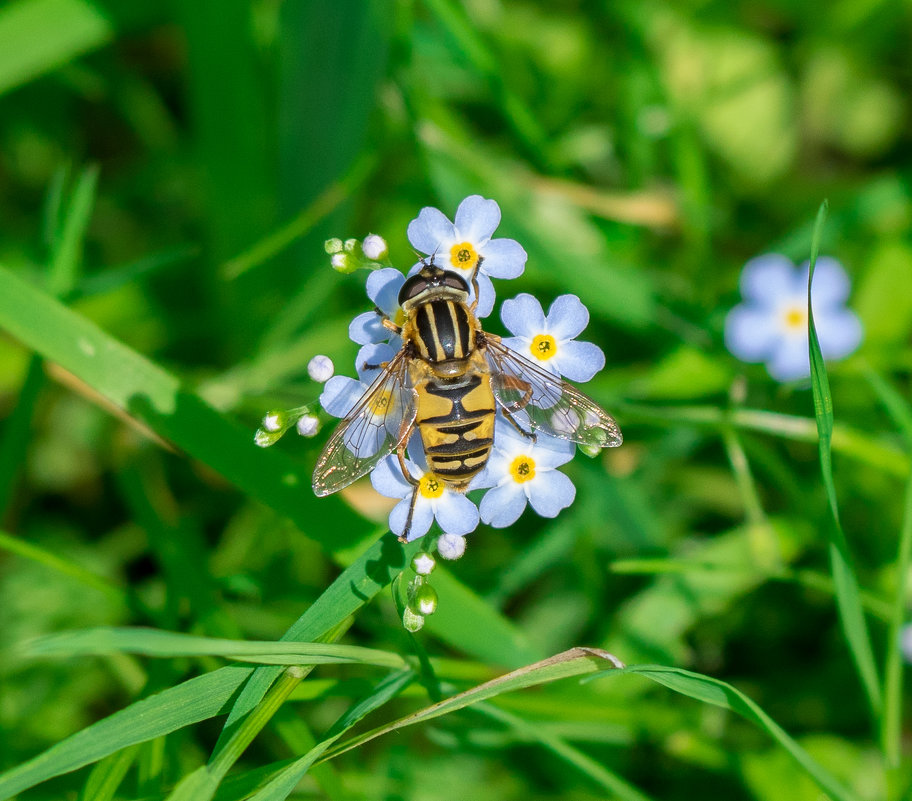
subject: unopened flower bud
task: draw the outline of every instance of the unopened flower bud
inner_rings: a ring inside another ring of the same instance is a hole
[[[357,268],[357,264],[345,253],[337,253],[332,255],[331,260],[331,264],[334,269],[342,273],[351,273]]]
[[[353,238],[345,240],[343,247],[347,253],[354,253],[359,244],[358,240]]]
[[[457,560],[464,554],[466,546],[465,537],[453,534],[444,534],[437,540],[437,551],[442,558],[449,560]]]
[[[380,235],[370,234],[363,240],[362,249],[366,258],[372,261],[380,261],[386,258],[388,254],[388,247],[386,242]]]
[[[262,427],[268,432],[277,432],[286,427],[287,427],[287,417],[284,411],[268,411],[262,421]]]
[[[310,360],[307,366],[307,371],[310,378],[319,383],[324,383],[330,379],[334,373],[334,365],[332,361],[328,356],[322,355],[317,355]]]
[[[423,616],[414,612],[408,607],[406,607],[403,614],[403,625],[406,630],[412,633],[419,631],[423,627],[425,620]]]
[[[419,575],[425,576],[431,573],[436,565],[436,561],[431,554],[424,552],[419,552],[412,558],[412,569]]]
[[[410,607],[414,612],[423,616],[427,616],[433,614],[436,610],[438,602],[438,596],[436,592],[430,584],[424,584],[416,590],[410,603]]]
[[[318,432],[320,425],[319,420],[315,415],[306,414],[297,421],[296,427],[298,434],[304,437],[312,437]]]
[[[343,243],[341,239],[337,238],[330,238],[324,242],[324,248],[327,254],[335,254],[340,253],[343,249]]]

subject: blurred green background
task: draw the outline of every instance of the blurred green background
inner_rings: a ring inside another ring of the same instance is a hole
[[[439,585],[441,611],[417,638],[455,688],[465,687],[574,645],[605,646],[623,660],[680,666],[731,682],[749,695],[860,799],[903,798],[906,769],[884,776],[875,731],[837,617],[827,559],[827,513],[809,385],[778,386],[760,366],[739,365],[722,347],[722,328],[745,260],[769,250],[806,260],[817,206],[830,199],[821,251],[845,264],[866,337],[858,354],[832,368],[836,488],[879,663],[887,646],[908,453],[902,430],[912,364],[912,145],[910,114],[912,6],[899,0],[704,2],[457,0],[202,0],[169,4],[140,0],[10,0],[0,7],[0,268],[63,302],[156,367],[79,338],[43,304],[0,316],[0,489],[0,770],[7,770],[139,698],[222,664],[213,658],[154,661],[126,654],[52,661],[25,659],[14,649],[36,635],[100,625],[142,625],[219,637],[275,640],[384,529],[385,510],[367,490],[317,502],[310,494],[308,475],[323,441],[288,437],[266,454],[251,439],[264,410],[310,402],[319,394],[304,368],[313,354],[326,352],[349,375],[357,347],[346,339],[349,320],[367,307],[363,273],[343,277],[329,268],[324,239],[380,233],[403,270],[414,261],[404,230],[423,205],[439,206],[449,217],[468,193],[495,198],[504,213],[499,235],[515,237],[530,254],[524,277],[497,285],[500,300],[528,290],[547,304],[562,292],[576,292],[593,313],[585,337],[605,349],[609,366],[588,391],[618,418],[627,439],[623,448],[566,468],[578,489],[576,503],[553,522],[527,513],[507,531],[480,527]],[[467,710],[374,742],[306,777],[293,797],[345,799],[732,798],[812,801],[821,792],[765,733],[731,714],[628,676],[583,684],[570,681],[500,697],[488,715]],[[296,756],[378,678],[376,667],[319,667],[238,762],[235,775]],[[118,788],[101,797],[86,789],[87,768],[23,791],[21,799],[163,798],[180,778],[204,763],[219,734],[216,720],[141,745]],[[412,653],[388,589],[358,612],[343,642]],[[417,684],[375,719],[375,725],[429,702]],[[599,770],[613,771],[643,795],[615,791]],[[244,798],[247,790],[228,781],[218,798]]]

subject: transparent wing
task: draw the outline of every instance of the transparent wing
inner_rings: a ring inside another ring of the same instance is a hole
[[[623,438],[616,421],[590,398],[557,376],[542,369],[498,341],[486,337],[484,348],[485,355],[491,368],[493,392],[499,404],[522,427],[528,431],[538,430],[552,436],[590,446],[615,447],[622,444]]]
[[[402,349],[388,364],[338,426],[320,455],[314,471],[312,485],[315,495],[322,497],[342,489],[369,472],[385,457],[397,449],[400,443],[406,440],[415,418],[417,394],[408,382],[408,362]]]

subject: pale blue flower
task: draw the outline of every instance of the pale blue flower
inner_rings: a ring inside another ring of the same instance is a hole
[[[405,322],[404,314],[398,302],[399,292],[406,279],[400,271],[393,268],[384,268],[370,273],[366,285],[367,295],[381,313],[374,310],[356,316],[349,327],[349,336],[355,343],[363,345],[375,343],[388,342],[398,345],[401,338],[381,324],[384,315],[399,326]]]
[[[396,351],[387,344],[367,344],[359,350],[356,362],[358,380],[343,376],[333,376],[325,385],[319,400],[324,410],[334,417],[344,418],[351,412],[380,373],[378,365],[392,359]],[[388,435],[398,437],[399,416],[395,407],[388,409],[386,405],[374,402],[376,425],[361,428],[364,438],[356,442],[347,438],[345,442],[349,450],[361,459],[375,455]],[[400,400],[397,393],[393,393],[385,400],[386,404],[398,404]],[[357,433],[350,429],[349,434]]]
[[[753,259],[746,264],[741,276],[740,286],[744,301],[729,312],[725,326],[725,343],[730,352],[743,361],[752,363],[765,362],[769,375],[782,382],[804,378],[810,375],[807,323],[807,290],[809,262],[797,267],[786,257],[778,254],[768,254]],[[816,263],[812,292],[814,319],[822,354],[827,359],[842,359],[856,350],[862,340],[862,326],[856,314],[845,306],[850,287],[848,276],[837,260],[822,256]]]
[[[419,481],[419,485],[408,540],[412,540],[425,536],[435,518],[442,530],[448,534],[463,536],[476,528],[479,521],[478,508],[464,495],[453,490],[428,470],[426,459],[421,448],[409,448],[409,458],[405,462],[411,476]],[[380,462],[370,475],[374,490],[387,497],[402,499],[391,511],[389,518],[389,529],[398,536],[402,536],[405,529],[414,488],[403,475],[396,455],[390,455]]]
[[[530,294],[522,293],[515,298],[504,301],[501,308],[501,317],[507,329],[516,336],[503,339],[504,344],[539,366],[557,375],[562,375],[576,382],[588,381],[605,366],[605,356],[601,349],[593,343],[574,341],[585,328],[589,321],[589,312],[576,295],[561,295],[553,302],[546,317],[539,301]]]
[[[491,278],[515,278],[522,274],[527,258],[526,252],[517,241],[506,238],[491,239],[502,218],[496,201],[473,195],[463,199],[458,208],[453,223],[440,210],[426,206],[408,226],[408,238],[413,247],[420,252],[433,257],[435,264],[444,269],[459,272],[468,281],[480,257],[481,260],[478,275],[479,299],[476,315],[481,318],[488,316],[493,310],[495,295]]]
[[[528,502],[539,516],[552,518],[572,503],[575,497],[575,487],[567,476],[555,469],[573,459],[576,448],[575,443],[546,436],[539,432],[535,441],[522,435],[505,419],[498,417],[496,422],[494,447],[484,471],[472,482],[471,489],[491,487],[480,502],[479,512],[483,522],[498,528],[509,526],[519,518]]]

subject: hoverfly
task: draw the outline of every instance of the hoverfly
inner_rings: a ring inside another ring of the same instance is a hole
[[[502,344],[500,337],[484,332],[474,313],[478,298],[477,264],[471,278],[476,300],[469,304],[469,284],[460,274],[434,266],[433,258],[403,284],[398,299],[406,318],[401,328],[385,317],[382,325],[402,337],[402,347],[390,361],[378,366],[383,370],[337,428],[318,459],[313,478],[313,491],[321,497],[338,491],[371,471],[384,457],[396,452],[403,475],[414,487],[410,512],[401,540],[407,539],[419,485],[405,465],[405,449],[417,429],[431,473],[457,492],[466,492],[472,479],[484,469],[492,448],[497,410],[525,436],[533,440],[538,432],[589,446],[616,447],[622,443],[622,435],[614,419],[583,393]]]

